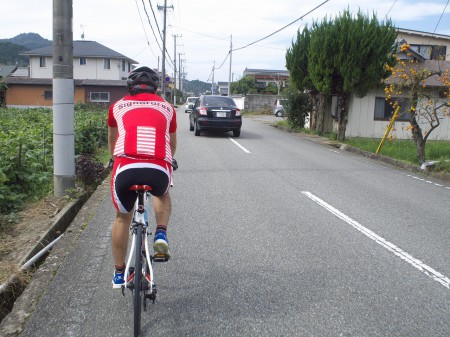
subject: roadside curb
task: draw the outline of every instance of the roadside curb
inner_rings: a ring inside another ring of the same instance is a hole
[[[306,138],[314,142],[319,143],[323,145],[339,148],[340,150],[358,154],[370,159],[376,160],[395,166],[420,174],[426,176],[447,181],[450,181],[450,173],[440,172],[434,172],[428,168],[424,170],[420,166],[411,164],[410,163],[388,157],[368,151],[364,151],[352,146],[335,141],[333,141],[327,138],[316,135],[306,134],[308,133],[296,132],[290,130],[290,129],[280,126],[272,124],[275,128],[277,128],[286,132],[293,133],[297,135],[302,138]]]
[[[18,265],[21,266],[56,238],[62,234],[69,226],[84,204],[89,198],[90,194],[84,193],[81,197],[74,201],[70,202],[58,212],[49,229],[41,237],[34,247]],[[0,285],[0,321],[5,317],[12,308],[15,300],[23,291],[27,287],[26,282],[21,281],[21,273],[17,273],[12,276],[5,282]]]
[[[55,218],[55,224],[48,232],[56,231],[58,235],[60,230],[64,228],[64,237],[53,247],[48,255],[30,277],[31,281],[24,285],[22,285],[21,294],[15,294],[15,300],[10,304],[12,308],[0,323],[0,336],[11,337],[17,337],[22,331],[28,319],[32,314],[36,308],[43,293],[47,291],[48,286],[67,256],[73,250],[84,230],[88,226],[92,216],[96,212],[98,207],[109,194],[109,179],[106,177],[93,193],[88,193],[84,195],[78,200],[64,207],[58,214],[58,222]],[[43,246],[39,244],[34,249],[40,250]],[[43,237],[47,237],[46,233]]]

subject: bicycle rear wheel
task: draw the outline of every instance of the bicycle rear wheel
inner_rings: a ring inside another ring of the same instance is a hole
[[[134,307],[134,336],[136,337],[140,336],[141,324],[141,319],[142,297],[142,257],[141,253],[142,247],[142,227],[138,225],[136,232],[135,260],[134,281],[133,301]]]

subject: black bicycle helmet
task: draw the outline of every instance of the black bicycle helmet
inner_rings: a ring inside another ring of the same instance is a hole
[[[142,66],[135,69],[131,71],[128,75],[127,81],[128,91],[133,95],[142,92],[146,92],[155,93],[159,85],[159,75],[153,70],[146,66]]]

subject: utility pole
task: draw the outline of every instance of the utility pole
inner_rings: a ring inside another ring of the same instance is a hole
[[[75,152],[74,129],[74,91],[73,68],[73,30],[72,32],[73,13],[72,0],[61,1],[59,0],[53,0],[53,108],[53,140],[54,162],[54,196],[61,197],[65,195],[67,190],[75,187]]]
[[[212,87],[211,94],[214,95],[214,76],[215,64],[215,60],[213,65],[212,72]]]
[[[162,66],[162,96],[165,100],[166,96],[166,74],[165,69],[166,49],[166,24],[167,4],[167,0],[164,0],[164,6],[159,6],[158,4],[158,9],[160,10],[162,9],[164,13],[163,16],[163,35]],[[168,7],[173,9],[173,6]]]
[[[231,97],[231,86],[232,68],[232,36],[231,34],[230,49],[230,55],[229,72],[228,90],[228,96]]]
[[[176,39],[177,37],[181,37],[183,35],[175,35],[177,34],[171,36],[175,37],[174,38],[174,87],[173,104],[176,105],[176,86],[177,88],[176,81],[177,66],[176,57]]]
[[[182,87],[182,62],[181,55],[184,55],[184,53],[178,53],[179,57],[179,66],[178,70],[179,74],[179,89],[182,93],[183,92]]]

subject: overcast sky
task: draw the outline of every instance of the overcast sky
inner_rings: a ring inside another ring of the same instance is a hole
[[[166,73],[173,75],[174,43],[176,38],[176,61],[178,69],[180,56],[187,79],[211,82],[213,73],[215,81],[228,81],[230,65],[229,53],[231,40],[233,44],[231,71],[233,80],[239,79],[246,68],[285,70],[285,54],[299,30],[305,25],[337,14],[348,8],[355,14],[359,9],[370,16],[374,13],[382,21],[388,16],[396,27],[441,34],[450,35],[450,9],[449,0],[353,0],[349,1],[339,0],[220,0],[167,0],[166,47],[171,59],[166,61]],[[73,40],[80,40],[83,32],[86,40],[96,41],[144,65],[161,69],[162,50],[163,11],[157,9],[165,4],[163,0],[73,0]],[[47,39],[52,40],[52,0],[16,0],[2,2],[2,17],[0,25],[0,38],[11,38],[21,33],[35,32]],[[287,25],[288,27],[267,38],[262,39]]]

